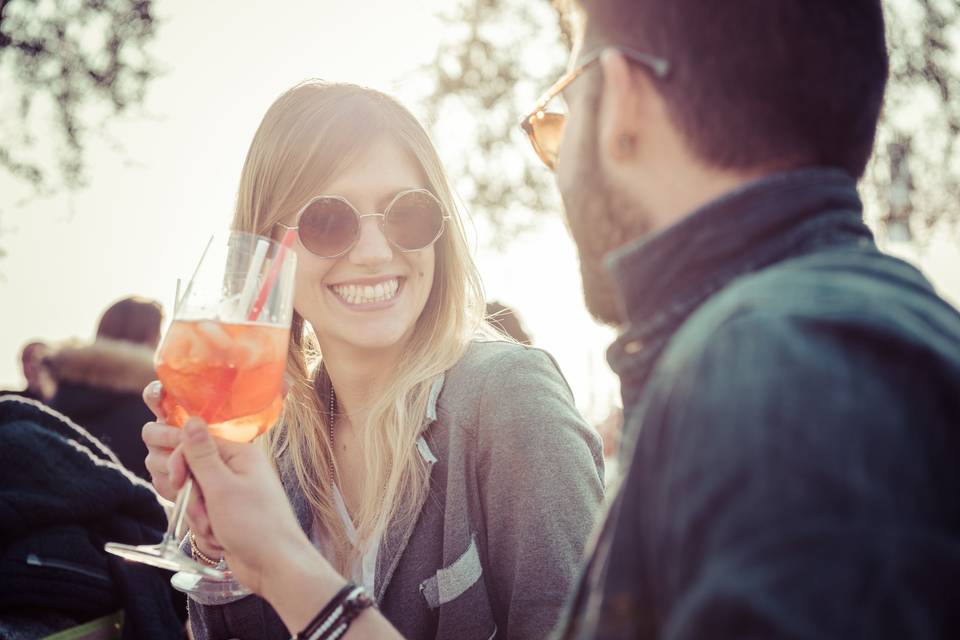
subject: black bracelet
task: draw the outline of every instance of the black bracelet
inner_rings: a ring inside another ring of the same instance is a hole
[[[352,622],[365,609],[373,605],[374,601],[366,592],[364,588],[348,582],[331,600],[292,640],[337,640],[346,632]]]
[[[347,597],[357,587],[354,583],[348,582],[327,604],[323,609],[318,612],[310,622],[304,627],[302,631],[290,640],[308,640],[313,633],[318,630],[329,616]]]
[[[357,618],[364,610],[374,604],[373,600],[362,587],[359,587],[347,597],[342,606],[342,613],[331,626],[326,633],[322,634],[318,640],[337,640],[345,634],[353,620]]]

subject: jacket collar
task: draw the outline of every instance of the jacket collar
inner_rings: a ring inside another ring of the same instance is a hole
[[[383,535],[376,564],[375,589],[375,601],[380,602],[391,580],[399,560],[406,548],[426,499],[428,491],[422,491],[414,510],[416,515],[401,525],[391,521]],[[437,419],[437,402],[445,380],[445,375],[441,374],[433,381],[423,428],[418,439],[418,451],[428,465],[428,476],[432,474],[433,467],[437,461],[424,436],[427,430]]]
[[[700,304],[738,277],[823,246],[852,241],[872,242],[872,235],[862,222],[862,207],[853,178],[838,168],[815,167],[771,175],[747,184],[697,210],[672,227],[610,253],[607,263],[620,289],[626,326],[622,335],[607,352],[610,365],[624,381],[624,405],[634,402],[627,394],[644,381],[669,337]]]

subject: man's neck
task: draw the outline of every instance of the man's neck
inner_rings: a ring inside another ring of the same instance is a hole
[[[649,184],[660,186],[647,190],[652,226],[651,231],[659,231],[678,223],[695,211],[715,200],[768,173],[758,170],[748,172],[742,171],[722,171],[694,165],[678,170],[664,164],[649,177]]]

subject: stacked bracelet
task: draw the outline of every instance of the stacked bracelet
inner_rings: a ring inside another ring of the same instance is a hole
[[[199,549],[196,543],[196,539],[194,534],[191,530],[189,533],[189,538],[191,550],[191,554],[193,558],[213,567],[219,566],[221,560],[216,560],[205,554]]]
[[[372,599],[363,587],[348,582],[331,600],[306,626],[306,627],[291,640],[336,640],[344,635],[352,622],[365,609],[374,604]]]

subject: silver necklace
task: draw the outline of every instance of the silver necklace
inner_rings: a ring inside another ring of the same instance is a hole
[[[335,485],[334,443],[334,432],[336,400],[334,389],[331,382],[329,397],[329,439],[331,456],[329,469],[331,488]]]
[[[335,486],[335,477],[336,479],[334,460],[334,432],[335,420],[336,398],[334,389],[331,382],[329,397],[329,414],[328,429],[331,457],[329,471],[331,487]],[[384,482],[383,492],[385,496],[389,478],[389,471]]]

